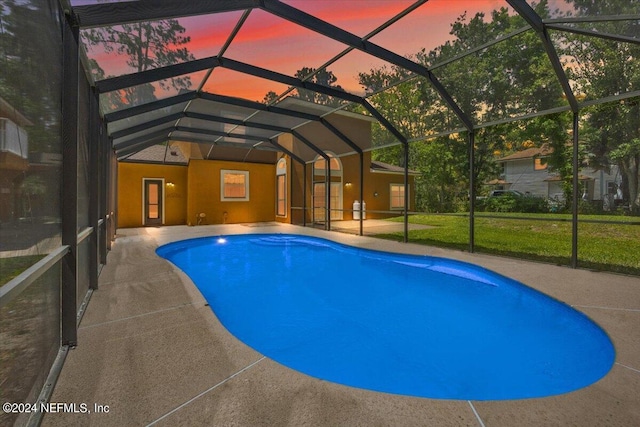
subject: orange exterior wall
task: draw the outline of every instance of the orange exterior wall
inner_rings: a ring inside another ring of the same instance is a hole
[[[167,193],[165,200],[165,225],[184,224],[190,225],[205,224],[244,223],[275,221],[287,223],[302,224],[303,218],[304,169],[302,165],[287,155],[282,155],[287,161],[286,199],[287,213],[284,217],[276,217],[276,164],[270,164],[208,160],[194,157],[190,147],[189,151],[189,166],[175,166],[121,163],[118,178],[119,227],[142,227],[142,178],[161,178],[176,183],[172,193]],[[364,172],[364,200],[366,204],[366,218],[383,218],[401,215],[401,210],[390,211],[390,183],[404,184],[404,174],[370,172],[371,152],[365,152],[363,156]],[[343,220],[353,219],[352,207],[355,200],[360,200],[360,160],[357,154],[339,157],[342,164],[342,182]],[[249,171],[249,201],[221,201],[221,169]],[[366,120],[337,116],[331,118],[331,123],[361,146],[367,146],[371,139],[371,124]],[[310,149],[290,134],[283,134],[278,139],[278,143],[297,154],[308,158]],[[313,162],[306,165],[306,221],[310,223],[312,216]],[[409,210],[415,210],[414,177],[409,175]],[[204,218],[199,222],[199,214],[204,214]],[[332,176],[333,181],[340,179]]]
[[[375,172],[369,172],[365,185],[365,199],[367,211],[390,211],[390,183],[399,184],[405,183],[403,174],[388,174]],[[409,211],[415,211],[415,195],[414,176],[409,175]],[[402,210],[394,210],[397,214],[392,213],[382,214],[376,214],[372,212],[367,214],[367,218],[384,218],[401,215]],[[375,196],[376,192],[379,195]]]
[[[165,179],[164,195],[165,225],[180,225],[186,223],[187,215],[186,205],[187,197],[187,166],[128,163],[118,163],[118,205],[117,226],[122,228],[143,226],[143,178]],[[167,186],[170,181],[175,186]]]
[[[162,165],[134,163],[118,163],[118,227],[143,227],[142,211],[143,207],[142,193],[143,178],[165,179],[165,225],[197,225],[200,212],[205,214],[204,224],[245,223],[275,221],[289,223],[302,224],[302,209],[292,209],[292,207],[302,207],[303,193],[303,166],[284,155],[287,161],[287,217],[275,217],[276,191],[275,165],[209,160],[191,160],[188,166]],[[364,152],[364,199],[366,203],[366,218],[373,219],[400,215],[401,211],[394,213],[377,213],[373,211],[390,211],[390,183],[403,183],[404,178],[402,174],[375,173],[370,171],[371,152]],[[340,157],[343,169],[343,220],[350,220],[354,217],[351,211],[354,200],[360,200],[359,155]],[[222,169],[249,171],[249,201],[220,201],[220,175]],[[313,165],[307,164],[307,222],[311,221]],[[414,177],[410,175],[410,211],[415,209]],[[175,186],[167,186],[167,182],[173,182]]]
[[[363,193],[366,206],[366,218],[386,218],[400,215],[402,211],[398,209],[397,214],[391,213],[377,213],[372,211],[390,211],[390,183],[400,184],[404,183],[404,175],[398,174],[371,172],[370,168],[371,162],[371,152],[366,152],[363,154],[364,160],[364,189]],[[357,200],[360,201],[360,164],[358,155],[352,155],[339,158],[343,167],[343,209],[348,210],[353,209],[353,202]],[[415,206],[414,199],[414,177],[409,175],[409,211],[413,210]],[[343,220],[350,220],[354,218],[352,212],[345,211],[343,214]],[[344,184],[352,183],[348,186]]]
[[[205,213],[207,224],[264,222],[275,220],[275,165],[209,160],[195,160],[191,159],[188,170],[188,181],[187,224],[197,224],[198,214]],[[249,201],[221,201],[221,190],[220,179],[222,169],[249,171]]]

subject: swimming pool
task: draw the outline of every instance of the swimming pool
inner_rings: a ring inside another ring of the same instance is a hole
[[[614,348],[606,333],[586,316],[566,305],[520,283],[477,266],[448,259],[387,253],[356,248],[313,237],[282,234],[251,234],[201,238],[171,243],[158,249],[157,253],[183,270],[195,283],[223,325],[238,339],[276,362],[314,377],[350,386],[383,392],[431,398],[481,400],[532,398],[566,393],[589,385],[601,378],[610,370],[615,358]]]

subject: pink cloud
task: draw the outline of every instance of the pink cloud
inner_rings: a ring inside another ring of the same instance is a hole
[[[317,68],[348,46],[342,44],[259,9],[251,10],[249,17],[224,56],[290,75],[305,66]],[[457,17],[466,12],[469,18],[482,11],[488,16],[492,10],[505,6],[506,2],[499,0],[430,0],[396,23],[371,39],[375,43],[404,56],[417,53],[421,48],[432,49],[450,39],[451,25]],[[369,32],[412,4],[414,0],[346,1],[328,1],[284,0],[288,4],[361,36]],[[180,20],[191,40],[187,47],[197,58],[216,55],[243,12],[239,12],[184,18]],[[279,93],[285,86],[260,79],[250,78],[238,73],[235,77],[222,76],[217,70],[218,78],[207,86],[217,92],[259,100],[271,89]],[[365,72],[382,65],[383,61],[360,52],[353,52],[329,67],[338,77],[338,84],[352,92],[362,91],[356,79],[359,72]],[[107,74],[116,75],[134,72],[125,64],[126,58],[96,49],[90,55],[99,62]]]
[[[205,92],[248,99],[254,101],[261,101],[268,91],[273,91],[279,94],[286,90],[287,86],[279,83],[247,75],[226,69],[220,68],[216,68],[207,81],[203,88]]]

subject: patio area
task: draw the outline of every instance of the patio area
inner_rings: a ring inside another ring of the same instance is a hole
[[[91,413],[56,413],[44,415],[43,426],[98,425],[102,426],[143,425],[319,425],[550,426],[627,426],[640,424],[640,278],[581,270],[485,255],[472,254],[276,223],[244,225],[178,226],[173,227],[120,229],[78,331],[78,347],[70,351],[50,402],[86,404]],[[567,303],[592,318],[608,332],[616,348],[616,362],[607,376],[589,387],[570,393],[548,398],[505,401],[464,401],[423,399],[367,391],[318,380],[284,367],[249,348],[226,331],[189,278],[171,264],[155,254],[156,247],[169,242],[200,236],[265,232],[294,233],[318,236],[354,246],[398,252],[443,256],[474,263],[511,277]]]
[[[392,222],[387,220],[375,219],[367,219],[362,222],[364,236],[365,235],[369,235],[399,232],[403,231],[404,224],[400,222]],[[333,221],[331,224],[331,230],[340,232],[359,235],[360,225],[360,220],[346,220],[344,221]],[[432,226],[420,224],[408,223],[408,230],[415,230],[435,228]]]

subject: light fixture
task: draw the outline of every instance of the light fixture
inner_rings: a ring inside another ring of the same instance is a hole
[[[352,185],[352,183],[350,182],[345,182],[345,187],[351,187]]]
[[[173,182],[168,182],[166,183],[167,187],[169,187],[173,188],[175,185]]]

